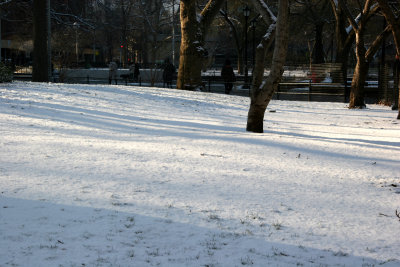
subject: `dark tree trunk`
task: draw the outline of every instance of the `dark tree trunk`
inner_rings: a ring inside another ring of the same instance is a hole
[[[400,102],[400,82],[398,87],[399,95],[398,93],[399,96],[397,104],[398,106],[397,107],[399,111],[398,114],[397,119],[400,119],[400,106],[399,108]]]
[[[347,83],[347,78],[348,60],[352,45],[354,42],[355,34],[353,29],[349,32],[346,31],[347,21],[346,17],[341,7],[341,3],[331,0],[332,9],[333,9],[335,17],[335,25],[336,47],[337,51],[336,52],[336,56],[335,63],[340,64],[340,70],[333,74],[333,82],[339,83],[344,82],[342,83]],[[346,98],[348,99],[349,95],[346,91]]]
[[[397,56],[400,56],[400,18],[396,16],[394,11],[391,8],[388,3],[388,1],[381,0],[377,0],[377,1],[386,20],[390,26],[395,44],[396,48],[396,52]],[[400,105],[400,82],[399,82],[398,86],[399,96],[398,105]],[[400,119],[400,107],[398,107],[399,112],[398,113],[397,119]],[[397,79],[399,74],[397,69]]]
[[[49,82],[48,63],[48,27],[47,10],[49,7],[47,6],[48,2],[47,0],[33,0],[33,37],[34,41],[33,60],[33,64],[32,81],[37,82]]]
[[[264,115],[265,115],[266,107],[262,106],[263,105],[258,105],[252,102],[249,109],[248,115],[247,128],[246,130],[249,131],[256,133],[263,133]]]
[[[283,73],[283,67],[285,62],[287,50],[289,21],[288,22],[289,12],[289,0],[279,0],[279,12],[276,24],[275,43],[270,74],[265,83],[258,86],[253,86],[261,81],[256,73],[257,77],[253,77],[253,85],[251,95],[251,102],[249,110],[246,130],[257,133],[263,133],[263,124],[265,111],[269,103],[278,87],[280,81]],[[265,59],[265,49],[260,44],[258,51],[257,49],[256,72],[258,73],[264,70],[264,64],[262,64]]]
[[[367,50],[365,47],[364,35],[367,24],[372,15],[378,11],[378,6],[373,6],[371,0],[365,1],[363,10],[361,11],[360,20],[358,21],[353,18],[346,4],[343,0],[338,1],[343,12],[347,17],[355,33],[356,42],[355,42],[357,62],[353,77],[350,95],[349,108],[361,108],[365,107],[364,98],[364,88],[366,80],[368,74],[369,64],[377,51],[379,46],[385,39],[390,31],[390,27],[386,27],[384,31],[379,34]]]
[[[177,89],[194,89],[202,86],[201,75],[201,70],[205,59],[207,58],[208,54],[204,47],[204,41],[205,35],[210,26],[213,19],[218,13],[220,8],[225,1],[226,0],[209,0],[206,6],[198,16],[197,11],[196,0],[181,0],[180,5],[181,31],[180,61],[178,73],[177,84]]]
[[[323,40],[322,36],[323,30],[323,23],[319,23],[315,25],[315,44],[313,54],[313,62],[314,64],[318,64],[325,63],[325,59],[323,47]]]
[[[349,108],[363,108],[365,107],[364,98],[364,87],[366,80],[366,79],[368,72],[369,66],[367,63],[360,61],[361,62],[358,61],[355,68],[352,82],[351,87],[349,106]]]
[[[182,89],[188,89],[192,87],[200,86],[201,82],[201,69],[204,56],[202,46],[203,39],[201,35],[200,26],[197,20],[196,1],[190,0],[182,0],[180,4],[181,30],[180,62],[179,66],[177,84],[177,88]]]
[[[384,31],[379,34],[367,50],[364,43],[364,26],[360,26],[358,31],[356,31],[356,50],[357,62],[353,77],[353,78],[350,96],[349,108],[361,108],[365,107],[364,98],[364,88],[368,74],[369,67],[369,63],[378,50],[380,46],[390,33],[391,26],[386,27]]]
[[[349,108],[365,108],[364,97],[364,87],[366,80],[368,72],[369,66],[367,62],[365,57],[366,51],[364,41],[364,31],[360,28],[356,33],[356,51],[357,61],[352,81],[350,96]]]

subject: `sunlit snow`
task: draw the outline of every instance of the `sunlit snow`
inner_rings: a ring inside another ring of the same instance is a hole
[[[328,103],[272,101],[265,115],[264,135],[245,132],[249,99],[245,97],[157,88],[121,86],[48,84],[16,82],[11,84],[0,84],[0,266],[324,266],[400,266],[400,222],[394,212],[400,209],[400,124],[390,107],[369,104],[365,110],[349,110],[345,103]]]

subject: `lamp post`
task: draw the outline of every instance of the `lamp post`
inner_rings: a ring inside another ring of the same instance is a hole
[[[76,21],[75,23],[74,21],[73,26],[75,30],[75,45],[76,61],[76,65],[78,68],[79,61],[78,44],[78,31],[79,25]]]
[[[247,55],[248,57],[247,51],[247,47],[248,37],[247,33],[248,23],[248,19],[250,14],[250,10],[248,6],[246,5],[243,10],[243,14],[245,18],[245,30],[244,28],[245,34],[245,54],[244,65],[245,71],[244,84],[244,88],[248,88],[248,64],[247,62],[248,60]]]

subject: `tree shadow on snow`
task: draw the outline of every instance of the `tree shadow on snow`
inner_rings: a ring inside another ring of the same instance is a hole
[[[186,211],[177,211],[180,220],[185,221],[187,216],[198,216],[199,224],[177,222],[171,219],[164,210],[152,210],[160,217],[146,216],[136,212],[144,207],[136,207],[134,203],[114,203],[108,208],[97,208],[80,206],[89,204],[76,202],[77,205],[56,204],[47,199],[33,200],[10,197],[13,192],[3,192],[0,196],[0,265],[43,266],[67,265],[72,266],[148,266],[160,265],[165,266],[239,266],[243,265],[266,266],[322,266],[341,265],[352,266],[399,266],[400,260],[393,259],[383,262],[372,258],[355,256],[343,251],[325,250],[298,245],[297,246],[274,242],[246,233],[218,229],[218,225],[224,225],[224,220],[217,223],[202,221],[202,214],[190,214]]]

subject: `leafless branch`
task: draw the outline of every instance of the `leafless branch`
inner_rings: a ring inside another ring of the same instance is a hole
[[[11,2],[13,0],[3,0],[1,1],[0,2],[0,6]]]

